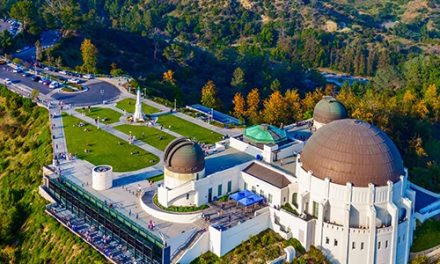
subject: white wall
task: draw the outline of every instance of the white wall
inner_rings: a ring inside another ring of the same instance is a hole
[[[232,137],[229,140],[229,146],[234,148],[238,150],[249,154],[255,157],[258,155],[264,156],[263,155],[263,150],[244,142]]]
[[[183,254],[177,261],[177,263],[185,264],[189,263],[201,255],[209,251],[209,245],[210,241],[209,236],[209,232],[207,231],[202,234],[192,246],[186,250]]]
[[[235,226],[228,229],[224,231],[217,230],[211,226],[209,227],[210,239],[210,251],[211,251],[218,256],[222,256],[229,252],[237,246],[242,242],[248,240],[252,236],[256,235],[265,230],[269,228],[270,222],[270,215],[267,210],[265,213],[258,215],[253,218]]]

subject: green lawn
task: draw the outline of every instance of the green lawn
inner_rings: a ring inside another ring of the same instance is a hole
[[[120,109],[125,110],[130,113],[134,113],[135,109],[136,100],[131,98],[127,98],[117,102],[116,107],[118,107]],[[143,113],[147,114],[151,114],[155,113],[160,112],[160,110],[156,108],[151,106],[144,103],[142,103],[142,109]]]
[[[435,219],[430,219],[421,224],[418,223],[416,230],[414,234],[414,240],[411,249],[412,252],[417,252],[425,250],[440,244],[440,221],[434,220]]]
[[[67,143],[68,151],[78,156],[78,158],[86,160],[95,165],[107,164],[112,166],[115,172],[121,172],[137,170],[154,165],[159,161],[158,157],[135,146],[131,145],[124,141],[110,134],[98,129],[94,126],[88,123],[83,127],[76,126],[81,120],[75,117],[65,114],[63,116],[63,122]],[[89,153],[85,153],[85,149],[91,150]],[[85,128],[89,131],[84,131]]]
[[[121,125],[114,128],[128,135],[131,133],[133,135],[138,139],[160,150],[164,150],[168,143],[175,139],[175,137],[157,129],[152,127],[143,126],[127,125]],[[162,139],[159,138],[162,137]]]
[[[191,122],[184,120],[173,115],[162,115],[158,117],[158,122],[166,128],[171,130],[183,136],[202,142],[210,144],[217,142],[222,139],[222,135],[218,133],[202,127]]]
[[[83,113],[87,116],[94,119],[99,117],[100,121],[101,122],[107,124],[118,122],[122,114],[118,112],[111,109],[94,107],[95,108],[85,109],[77,109],[78,112]],[[105,121],[102,120],[104,119]]]

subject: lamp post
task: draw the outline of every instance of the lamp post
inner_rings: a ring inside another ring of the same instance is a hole
[[[101,89],[100,91],[101,97],[102,101],[101,99],[102,103],[103,104],[104,104],[103,100],[104,102],[103,97],[104,93],[104,89]]]

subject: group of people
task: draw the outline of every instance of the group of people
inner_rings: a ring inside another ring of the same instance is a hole
[[[148,229],[153,230],[154,230],[155,226],[156,226],[153,220],[150,219],[148,223]]]

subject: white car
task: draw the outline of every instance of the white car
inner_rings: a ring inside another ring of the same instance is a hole
[[[5,83],[9,85],[13,83],[12,82],[9,78],[5,78]]]
[[[66,71],[62,70],[58,72],[61,74],[67,75],[66,74],[68,73]]]
[[[80,83],[80,80],[79,79],[71,78],[69,79],[68,80],[69,83],[78,84]]]
[[[59,83],[55,81],[51,82],[53,83],[50,83],[49,87],[50,89],[54,89],[59,87]]]
[[[91,74],[86,74],[82,76],[86,79],[92,79],[95,77]]]

